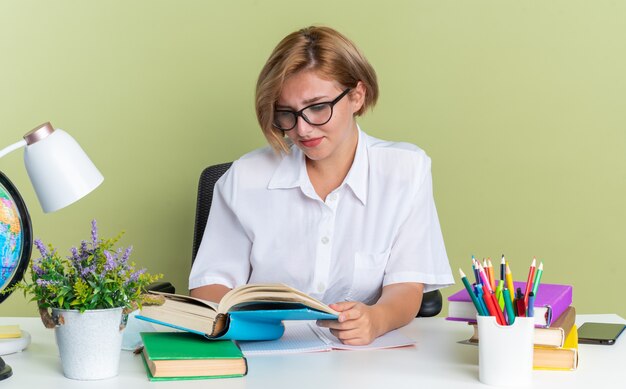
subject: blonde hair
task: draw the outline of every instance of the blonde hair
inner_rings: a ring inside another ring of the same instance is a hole
[[[257,82],[255,107],[258,121],[264,134],[272,148],[277,152],[289,153],[289,145],[285,140],[283,131],[276,129],[273,125],[275,105],[278,99],[286,79],[296,73],[305,69],[316,71],[320,77],[338,82],[344,87],[354,88],[360,80],[364,86],[366,92],[363,106],[354,115],[359,116],[369,108],[374,106],[378,97],[378,87],[376,74],[373,68],[353,42],[335,30],[327,27],[311,26],[289,34],[283,39],[272,52],[261,71]]]

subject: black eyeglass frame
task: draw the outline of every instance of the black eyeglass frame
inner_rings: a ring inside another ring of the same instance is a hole
[[[274,121],[273,126],[277,129],[283,131],[289,131],[296,127],[298,120],[299,116],[309,124],[315,126],[320,126],[325,124],[329,122],[332,118],[334,111],[334,106],[353,89],[351,88],[346,88],[342,93],[333,100],[328,102],[320,102],[309,105],[305,107],[298,111],[286,110],[275,110],[275,114],[280,112],[293,114],[295,118],[294,123],[292,127],[287,129],[279,127]],[[314,123],[309,120],[302,112],[312,107],[319,106],[321,105],[329,105],[331,110],[329,117],[325,122],[321,123]]]

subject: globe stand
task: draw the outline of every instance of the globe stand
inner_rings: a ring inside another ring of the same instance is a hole
[[[29,333],[22,330],[21,333],[21,337],[17,338],[0,339],[0,355],[6,355],[15,353],[20,352],[28,347],[31,341],[31,337]],[[12,376],[12,370],[10,366],[6,364],[0,356],[0,381]]]
[[[6,365],[3,359],[1,357],[0,359],[0,380],[3,380],[10,377],[12,374],[12,370],[10,366]]]

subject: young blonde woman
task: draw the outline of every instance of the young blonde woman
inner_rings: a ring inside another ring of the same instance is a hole
[[[328,27],[309,27],[287,35],[276,47],[259,75],[256,93],[256,112],[260,126],[271,147],[255,150],[238,159],[217,183],[206,230],[190,275],[189,287],[193,296],[216,301],[232,288],[247,283],[278,282],[287,284],[327,303],[340,313],[338,321],[318,321],[344,343],[354,345],[368,344],[380,335],[409,323],[418,312],[424,292],[447,286],[453,283],[433,197],[430,159],[422,150],[412,144],[383,141],[369,136],[359,128],[356,118],[376,103],[378,88],[375,71],[354,44],[338,32]]]

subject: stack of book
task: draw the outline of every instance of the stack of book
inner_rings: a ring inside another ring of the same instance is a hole
[[[534,369],[549,370],[576,370],[578,363],[578,335],[575,323],[576,314],[575,308],[572,304],[572,289],[571,285],[549,284],[541,284],[534,304],[535,314],[534,355],[533,361]],[[474,334],[466,342],[477,344],[478,340],[478,332],[476,324],[476,310],[469,296],[468,291],[464,289],[448,297],[448,313],[447,320],[467,322],[474,327]],[[524,286],[524,283],[515,282],[515,286]]]
[[[147,371],[148,379],[152,381],[190,379],[222,378],[241,377],[247,373],[247,362],[240,349],[232,340],[210,340],[192,333],[180,332],[142,332],[141,336],[144,346],[141,354]]]

